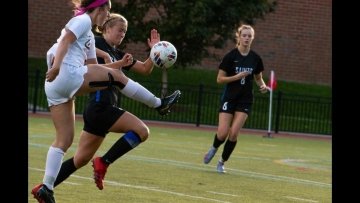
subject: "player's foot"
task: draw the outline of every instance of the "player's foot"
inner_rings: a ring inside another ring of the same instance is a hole
[[[47,188],[47,186],[43,184],[38,184],[40,185],[37,185],[32,189],[31,194],[33,194],[33,197],[40,203],[55,203],[55,200],[53,195],[53,191]]]
[[[217,172],[222,173],[226,173],[224,166],[224,162],[223,162],[220,160],[219,159],[217,166]]]
[[[211,147],[207,153],[205,154],[204,159],[204,163],[207,164],[210,162],[216,153],[217,152],[217,148],[214,148],[212,145]]]
[[[168,114],[175,103],[177,103],[179,98],[180,98],[181,92],[179,90],[175,90],[174,93],[162,99],[161,100],[161,105],[155,109],[159,112],[160,115],[164,115]]]
[[[102,190],[104,186],[104,184],[103,182],[108,166],[106,163],[104,163],[100,157],[97,157],[92,160],[92,166],[94,170],[93,171],[94,174],[93,175],[94,180],[99,190]]]

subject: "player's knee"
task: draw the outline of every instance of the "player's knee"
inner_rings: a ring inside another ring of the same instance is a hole
[[[114,86],[119,88],[122,89],[125,87],[125,84],[119,81],[117,81],[115,80],[113,75],[109,72],[108,75],[108,79],[110,80],[106,81],[93,81],[89,82],[89,86],[93,88],[96,87],[110,87]]]
[[[73,137],[69,136],[64,136],[64,138],[62,139],[56,139],[53,144],[53,146],[57,147],[61,149],[65,152],[67,152],[67,151],[70,147],[71,146],[73,141]]]
[[[74,164],[77,169],[78,169],[84,166],[88,163],[89,163],[92,157],[83,156],[75,155],[74,158]]]
[[[124,136],[124,138],[132,148],[134,148],[138,146],[142,141],[140,135],[134,131],[128,131]]]
[[[229,134],[229,131],[227,130],[218,130],[217,132],[217,136],[219,140],[223,140],[227,138]]]
[[[141,140],[141,142],[144,142],[149,137],[150,133],[150,131],[148,127],[147,126],[143,126],[140,130],[138,130],[137,134],[138,134]]]
[[[231,133],[230,135],[229,133],[229,138],[228,139],[233,142],[237,141],[237,138],[239,134],[237,133]]]
[[[114,85],[121,89],[123,89],[125,86],[125,84],[121,82],[115,80],[113,75],[109,72],[108,75],[110,83],[110,86],[113,86]]]

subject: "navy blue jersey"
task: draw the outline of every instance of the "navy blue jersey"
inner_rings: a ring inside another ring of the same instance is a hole
[[[117,106],[118,100],[118,94],[120,94],[119,89],[114,87],[112,87],[105,89],[90,93],[90,101],[88,102],[99,102],[104,104],[108,104],[112,105]],[[110,56],[113,62],[117,61],[122,59],[125,54],[125,53],[120,50],[116,48],[114,48],[107,44],[104,38],[102,37],[97,36],[96,38],[95,36],[95,44],[96,48],[98,48],[108,53]],[[130,70],[130,69],[136,62],[135,58],[132,64],[128,66],[123,67],[122,69],[125,70]],[[97,56],[97,60],[99,64],[104,64],[105,62],[103,58]]]
[[[261,58],[258,54],[251,50],[246,56],[241,55],[238,49],[234,48],[225,55],[220,64],[218,68],[226,72],[226,76],[232,76],[238,74],[236,73],[247,71],[251,73],[251,74],[242,79],[228,83],[225,85],[222,96],[222,101],[232,101],[236,100],[237,102],[246,103],[253,103],[253,85],[254,75],[261,73],[264,69],[263,63]]]

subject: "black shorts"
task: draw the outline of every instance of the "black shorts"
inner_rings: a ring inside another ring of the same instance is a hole
[[[88,104],[83,114],[84,125],[83,130],[90,133],[103,137],[108,133],[111,126],[122,116],[125,111],[123,109],[107,104],[97,103],[93,102],[89,104]]]
[[[229,100],[231,101],[221,101],[220,108],[219,107],[219,112],[224,112],[228,113],[233,114],[237,111],[239,112],[243,112],[247,114],[249,116],[251,112],[252,104],[252,103],[238,101],[234,100]]]

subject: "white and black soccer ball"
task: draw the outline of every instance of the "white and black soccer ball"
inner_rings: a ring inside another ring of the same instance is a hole
[[[167,41],[160,41],[153,46],[150,52],[150,58],[154,64],[156,66],[162,68],[168,68],[172,66],[176,61],[177,57],[177,51],[174,45]]]

